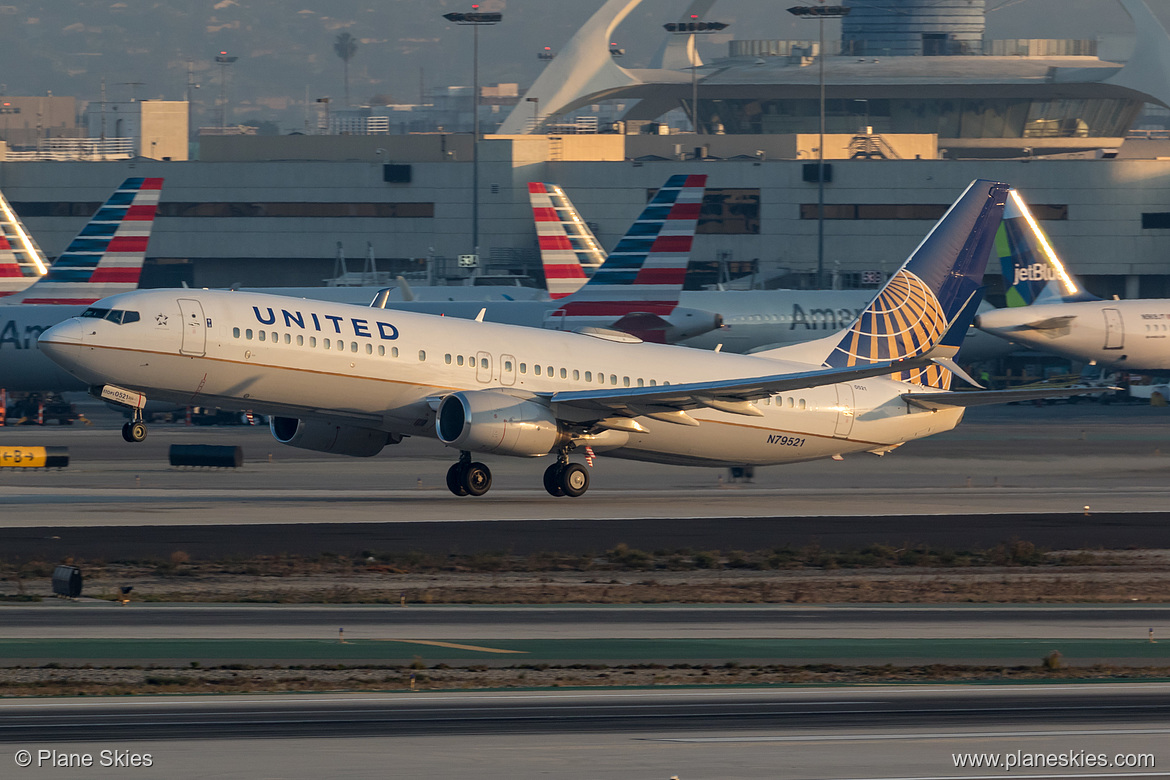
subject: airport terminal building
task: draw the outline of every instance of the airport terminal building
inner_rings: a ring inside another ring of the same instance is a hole
[[[143,283],[152,286],[311,285],[333,276],[339,243],[348,258],[361,258],[370,246],[381,270],[458,279],[455,257],[473,252],[470,224],[475,197],[480,217],[479,255],[486,271],[539,274],[539,259],[526,186],[532,180],[562,185],[606,248],[614,246],[655,188],[676,173],[706,173],[709,188],[692,257],[706,282],[749,273],[761,285],[811,285],[817,250],[818,53],[784,41],[732,41],[727,58],[698,69],[696,112],[685,36],[668,36],[652,70],[625,71],[608,52],[609,32],[639,0],[609,0],[528,91],[542,110],[536,123],[526,102],[479,146],[479,190],[473,195],[472,137],[468,134],[240,136],[204,136],[196,160],[0,161],[0,186],[50,257],[59,252],[117,183],[131,175],[164,177],[165,183]],[[1069,265],[1098,296],[1170,296],[1170,142],[1126,139],[1144,105],[1170,106],[1170,38],[1140,0],[1124,0],[1137,32],[1134,49],[1115,61],[1082,41],[986,41],[981,38],[982,3],[962,1],[954,14],[937,14],[939,2],[920,4],[935,16],[909,16],[887,30],[863,12],[825,55],[826,106],[825,266],[841,286],[867,285],[896,268],[973,178],[994,178],[1020,187]],[[632,105],[613,132],[551,136],[540,127],[606,97]],[[662,114],[681,106],[703,131],[663,134]]]

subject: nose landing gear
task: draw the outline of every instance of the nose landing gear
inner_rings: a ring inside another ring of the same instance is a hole
[[[461,496],[469,495],[476,496],[481,496],[487,493],[492,483],[492,476],[490,470],[485,464],[478,462],[472,462],[470,452],[465,451],[460,454],[460,460],[451,466],[448,471],[446,477],[447,486],[454,495]]]
[[[136,408],[133,412],[133,419],[123,425],[121,433],[124,440],[131,443],[139,443],[145,440],[149,431],[143,419],[141,409]]]

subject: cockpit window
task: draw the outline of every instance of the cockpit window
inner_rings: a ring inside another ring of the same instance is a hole
[[[140,315],[138,311],[111,309],[92,307],[85,310],[81,316],[87,318],[105,319],[116,324],[127,324],[140,321]]]

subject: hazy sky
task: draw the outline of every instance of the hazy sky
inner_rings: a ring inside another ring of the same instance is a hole
[[[441,19],[444,12],[470,9],[470,0],[21,0],[0,0],[0,89],[11,95],[57,94],[97,100],[104,77],[110,99],[127,99],[132,81],[138,97],[182,99],[189,59],[203,88],[195,98],[210,107],[218,93],[218,74],[213,58],[223,48],[240,57],[231,72],[232,104],[249,104],[250,117],[287,109],[305,99],[331,95],[336,100],[343,94],[342,64],[331,48],[337,33],[347,30],[362,43],[350,65],[351,92],[356,104],[376,94],[389,94],[401,102],[417,101],[420,79],[429,85],[470,83],[471,31]],[[480,31],[481,83],[518,82],[525,88],[539,75],[542,65],[535,55],[545,45],[559,50],[601,5],[603,0],[481,0],[483,10],[503,10],[504,23]],[[994,38],[1084,38],[1132,32],[1131,22],[1116,0],[987,0],[987,35]],[[705,36],[700,41],[705,58],[724,55],[730,37],[770,39],[814,38],[817,24],[797,19],[783,10],[798,0],[719,0],[711,16],[731,24],[727,34]],[[687,6],[686,0],[645,0],[616,32],[616,42],[627,50],[623,66],[644,66],[663,40],[662,23],[676,19]],[[1170,0],[1148,0],[1165,25],[1170,26]],[[900,0],[873,0],[874,4],[896,6]],[[828,36],[838,36],[837,24],[828,23]]]

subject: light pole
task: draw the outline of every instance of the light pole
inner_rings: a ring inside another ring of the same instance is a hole
[[[187,76],[186,91],[187,111],[188,127],[187,140],[189,145],[195,132],[193,117],[193,90],[198,89],[202,86],[193,80],[193,60],[187,60]]]
[[[702,128],[698,118],[697,57],[695,34],[708,34],[718,32],[726,28],[729,24],[720,22],[709,22],[699,21],[698,15],[692,14],[689,22],[663,24],[664,29],[671,34],[681,34],[689,36],[688,47],[688,59],[691,64],[691,80],[692,94],[691,115],[693,131],[697,134],[702,134]],[[611,43],[611,55],[613,48]]]
[[[220,124],[221,132],[226,126],[227,111],[226,84],[228,67],[233,63],[238,60],[238,56],[229,56],[226,51],[221,51],[215,58],[221,69],[220,100],[221,105],[220,116]]]
[[[473,133],[472,164],[473,168],[472,235],[473,254],[478,266],[479,242],[479,183],[478,144],[480,135],[479,122],[479,110],[478,31],[479,27],[496,24],[502,21],[502,12],[480,12],[478,4],[472,6],[473,11],[465,13],[447,13],[442,16],[449,21],[461,25],[473,26]]]
[[[819,28],[819,48],[818,52],[819,74],[819,130],[817,175],[818,189],[818,218],[817,274],[816,281],[818,290],[824,288],[824,146],[825,127],[824,19],[844,17],[851,9],[845,6],[827,6],[822,4],[813,6],[794,6],[787,9],[789,13],[801,18],[818,20]]]

